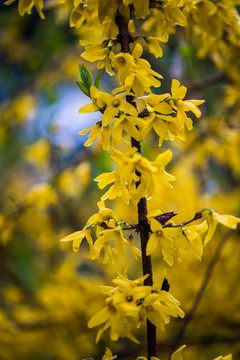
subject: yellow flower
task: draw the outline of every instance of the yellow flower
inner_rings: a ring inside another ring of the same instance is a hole
[[[171,359],[172,360],[185,360],[183,359],[182,350],[187,346],[185,345],[182,346],[172,354]]]
[[[170,94],[157,95],[153,94],[149,94],[149,96],[143,98],[143,102],[144,101],[149,114],[149,115],[144,118],[145,124],[141,131],[142,138],[145,138],[149,132],[153,129],[159,137],[159,146],[162,144],[163,140],[175,140],[176,137],[182,140],[185,140],[185,135],[184,131],[180,125],[177,118],[172,116],[173,111],[172,107],[168,104],[166,100],[170,95]]]
[[[182,352],[186,345],[183,345],[171,355],[171,360],[184,360]],[[232,360],[232,354],[225,356],[220,356],[212,360]],[[147,360],[147,358],[142,356],[141,356],[136,359],[138,360]],[[154,357],[149,358],[152,360],[159,360],[161,359]]]
[[[100,231],[100,235],[97,239],[94,244],[94,248],[97,254],[99,254],[105,243],[114,240],[116,247],[115,253],[116,253],[116,249],[124,258],[126,251],[126,246],[128,243],[126,239],[125,240],[121,228],[122,227],[118,226],[112,229],[107,229]]]
[[[148,117],[144,118],[145,120],[145,124],[142,130],[141,131],[141,138],[145,139],[147,135],[152,129],[153,128],[155,132],[159,137],[159,146],[161,146],[164,140],[169,140],[174,141],[176,137],[177,138],[183,141],[186,139],[185,133],[183,129],[179,125],[175,118],[170,115],[165,115],[153,113],[151,113]]]
[[[89,327],[94,327],[99,325],[105,323],[102,329],[98,331],[97,340],[99,340],[103,332],[110,327],[110,334],[111,340],[118,340],[119,337],[126,336],[135,342],[139,342],[130,332],[130,325],[137,327],[139,327],[147,318],[160,329],[164,331],[164,326],[169,322],[170,316],[177,317],[183,317],[184,315],[183,311],[179,308],[180,303],[170,294],[166,291],[158,290],[150,286],[146,286],[142,285],[148,275],[144,276],[132,281],[128,279],[126,275],[119,274],[118,278],[113,280],[113,283],[117,285],[115,288],[109,287],[104,287],[103,291],[108,297],[106,300],[106,307],[101,310],[91,318],[88,324]]]
[[[81,244],[84,238],[86,238],[90,248],[90,251],[88,257],[93,260],[94,259],[96,258],[96,254],[94,249],[93,247],[93,243],[91,235],[91,228],[89,227],[84,227],[83,230],[75,232],[66,236],[66,237],[60,240],[61,241],[71,241],[73,242],[72,247],[73,245],[73,249],[76,253],[78,251]]]
[[[200,224],[186,227],[172,224],[173,226],[163,225],[155,218],[160,214],[156,210],[148,214],[148,218],[150,222],[151,229],[153,233],[150,237],[147,244],[147,255],[154,254],[156,248],[159,246],[161,247],[161,251],[164,259],[168,265],[172,266],[175,259],[181,261],[183,254],[188,251],[192,250],[195,256],[200,260],[203,252],[203,247],[202,240],[200,234],[206,231],[208,227],[206,221]]]
[[[203,253],[203,245],[202,240],[200,234],[201,234],[207,231],[208,227],[207,222],[205,221],[198,225],[192,225],[185,228],[183,228],[183,234],[188,241],[189,245],[193,252],[196,257],[197,257],[200,261]]]
[[[171,114],[173,112],[172,108],[165,100],[170,96],[168,93],[160,95],[152,94],[152,93],[147,96],[143,98],[144,101],[146,105],[147,110],[151,113],[152,112],[154,112],[167,115]]]
[[[85,59],[87,61],[92,62],[99,61],[97,68],[100,69],[104,67],[105,67],[106,72],[112,75],[114,75],[114,74],[111,69],[111,62],[114,57],[114,53],[111,52],[112,46],[111,41],[103,41],[103,42],[99,44],[95,44],[81,39],[80,44],[84,46],[85,46],[85,50],[81,55],[81,57]]]
[[[183,129],[185,124],[190,131],[192,128],[192,123],[191,119],[187,118],[185,111],[192,111],[198,119],[201,115],[201,111],[196,107],[204,103],[204,100],[192,100],[182,101],[182,100],[185,96],[187,91],[186,87],[180,85],[179,81],[175,79],[172,80],[171,93],[172,93],[170,102],[169,103],[173,108],[177,110],[177,118],[181,127],[182,127]]]
[[[111,95],[107,93],[99,91],[95,86],[91,86],[90,91],[90,98],[91,96],[92,103],[84,105],[79,109],[79,113],[89,113],[99,111],[103,111],[103,110],[107,104],[111,104],[113,99]]]
[[[169,1],[164,1],[163,8],[164,13],[167,21],[168,21],[172,24],[174,24],[176,23],[181,26],[187,26],[187,19],[181,10],[179,8],[184,4],[180,1],[172,0],[167,0]]]
[[[234,216],[225,214],[223,215],[218,214],[218,213],[211,209],[206,208],[201,211],[207,210],[209,213],[210,218],[209,223],[208,233],[207,234],[204,241],[204,246],[208,245],[207,244],[212,238],[214,234],[218,223],[219,223],[231,229],[235,229],[237,228],[237,224],[240,223],[240,218],[238,218]]]
[[[71,12],[69,24],[70,24],[70,27],[74,27],[79,28],[83,23],[86,18],[86,8],[84,5],[84,1],[82,0],[74,0],[74,6]]]
[[[130,332],[130,323],[138,323],[139,313],[139,308],[138,301],[143,298],[151,291],[151,287],[139,286],[147,276],[131,281],[125,276],[119,274],[119,278],[112,280],[118,287],[111,289],[107,289],[106,293],[110,292],[110,296],[106,300],[106,307],[93,316],[88,323],[88,327],[94,327],[99,325],[105,323],[104,327],[100,330],[99,330],[96,341],[98,341],[105,330],[110,326],[110,334],[111,340],[117,341],[119,337],[127,337],[138,344],[139,342]]]
[[[133,105],[126,101],[125,96],[125,94],[120,94],[113,97],[110,95],[109,99],[106,99],[106,106],[107,106],[103,113],[102,122],[103,126],[105,126],[111,123],[115,117],[119,112],[120,111],[129,115],[137,117],[138,115],[136,108]]]
[[[170,316],[176,317],[181,316],[179,317],[184,317],[184,313],[179,306],[180,304],[172,295],[165,291],[160,290],[159,293],[152,293],[147,295],[144,300],[142,308],[142,315],[145,313],[149,321],[153,324],[160,330],[165,331],[165,325],[170,322]]]
[[[131,235],[132,234],[128,235],[126,239],[128,242],[128,244],[132,253],[136,260],[138,260],[139,257],[141,257],[141,253],[142,254],[140,250],[136,247],[133,244],[133,239]]]
[[[29,14],[31,14],[32,7],[35,6],[39,15],[43,20],[45,17],[42,11],[43,7],[43,0],[27,0],[29,1],[23,0],[19,0],[18,3],[18,11],[21,17],[22,16],[26,13]],[[17,0],[9,0],[4,3],[5,5],[9,5],[16,1]]]
[[[120,53],[116,55],[115,55],[112,61],[112,66],[116,68],[120,82],[122,85],[124,83],[127,77],[131,71],[135,71],[136,67],[136,65],[134,59],[132,55],[128,53]]]
[[[183,359],[182,350],[187,346],[185,345],[184,345],[177,350],[171,355],[171,360],[185,360]],[[137,360],[147,360],[147,358],[143,357],[138,357]],[[152,360],[159,360],[161,359],[154,357],[149,358]],[[225,360],[221,358],[222,359],[214,359],[217,360]],[[230,357],[229,359],[225,359],[227,360],[231,360]]]
[[[118,145],[122,139],[122,131],[124,130],[131,136],[137,139],[140,139],[140,135],[136,126],[143,126],[144,121],[136,116],[138,115],[136,108],[125,100],[125,94],[119,94],[114,97],[107,93],[99,91],[93,85],[90,90],[90,94],[92,101],[92,103],[85,105],[80,108],[79,113],[86,113],[100,111],[103,113],[102,120],[90,128],[82,131],[78,134],[83,135],[90,131],[89,140],[83,145],[89,146],[98,138],[102,137],[104,149],[108,149],[110,144],[111,130],[110,125],[113,120],[115,123],[113,127],[113,142],[114,146]],[[131,114],[129,115],[124,115],[124,113]]]
[[[96,339],[96,343],[99,341],[104,331],[110,327],[110,336],[111,340],[116,341],[121,337],[126,337],[130,339],[136,343],[140,342],[131,334],[128,320],[123,316],[121,314],[113,304],[112,298],[109,298],[107,302],[107,306],[101,310],[90,319],[87,325],[90,328],[97,326],[103,323],[105,323],[102,329],[99,330]]]
[[[138,326],[140,325],[139,320],[139,309],[140,311],[139,305],[146,296],[148,294],[151,292],[151,287],[143,286],[138,286],[132,287],[128,286],[127,288],[122,289],[119,287],[114,291],[113,289],[113,297],[112,295],[113,302],[116,307],[124,316],[130,318],[132,323],[134,323]]]
[[[114,219],[114,221],[117,221],[117,214],[111,209],[105,207],[105,203],[103,201],[99,201],[97,204],[97,205],[99,209],[98,213],[93,215],[88,221],[87,224],[96,224],[108,221],[111,219]]]
[[[99,211],[89,218],[85,227],[81,230],[67,236],[60,241],[73,241],[73,250],[78,251],[81,244],[85,237],[90,247],[89,258],[94,259],[99,258],[102,248],[104,252],[103,262],[107,263],[110,261],[114,262],[113,254],[119,253],[123,256],[125,256],[126,249],[126,245],[128,245],[128,241],[124,238],[122,230],[122,224],[118,225],[117,215],[112,209],[106,208],[104,202],[100,201],[98,204]],[[93,245],[92,234],[93,229],[96,229],[96,235],[97,239]],[[113,240],[115,243],[115,248],[113,249],[109,246],[109,242]],[[137,250],[133,245],[130,247],[134,254],[136,254]]]
[[[226,356],[220,356],[214,359],[215,360],[232,360],[232,354],[230,354]]]
[[[122,14],[122,10],[124,13],[124,10],[128,12],[128,17],[129,15],[129,9],[122,5],[120,4],[118,0],[89,0],[91,1],[88,0],[88,4],[92,2],[94,6],[97,2],[98,4],[98,17],[101,24],[107,16],[107,18],[114,18],[117,10]]]
[[[123,0],[123,4],[126,6],[128,6],[132,4],[134,8],[136,15],[136,19],[144,18],[148,15],[149,11],[149,0]]]
[[[109,125],[111,122],[119,112],[124,112],[133,116],[137,116],[138,114],[136,108],[125,100],[125,94],[119,94],[114,97],[107,93],[99,91],[95,86],[91,86],[90,92],[91,100],[92,98],[92,103],[83,106],[79,109],[79,113],[87,113],[99,111],[103,113],[102,121],[102,125],[105,126]]]
[[[127,204],[131,198],[136,203],[143,197],[157,196],[159,187],[161,184],[165,186],[170,187],[169,181],[175,180],[175,177],[167,173],[164,167],[171,159],[172,154],[170,150],[168,150],[158,156],[154,162],[149,161],[138,153],[136,153],[137,148],[133,148],[129,151],[124,153],[112,148],[112,159],[118,164],[115,170],[110,173],[103,173],[95,179],[98,183],[100,190],[109,184],[113,183],[109,190],[102,196],[102,200],[110,199],[114,199],[117,197],[121,197]],[[136,183],[140,180],[140,184],[136,187]],[[142,175],[140,177],[137,173]]]
[[[144,91],[151,92],[150,87],[158,87],[161,85],[160,81],[156,79],[156,77],[161,78],[163,77],[153,70],[152,70],[150,65],[148,61],[144,59],[140,58],[143,50],[141,45],[137,43],[132,53],[132,55],[124,53],[120,53],[115,56],[112,61],[112,66],[116,68],[119,78],[120,82],[123,86],[114,90],[113,93],[120,92],[124,90],[128,93],[131,93],[131,89],[138,96],[144,96]]]
[[[79,135],[84,135],[90,131],[89,138],[84,146],[88,147],[98,138],[102,138],[103,148],[107,150],[110,146],[111,129],[109,125],[103,126],[101,120],[91,127],[80,132]],[[99,111],[103,112],[103,110],[106,106],[107,103],[111,102],[112,98],[110,94],[103,92],[99,91],[95,86],[91,86],[90,93],[91,98],[93,102],[89,104],[83,106],[79,109],[79,113],[86,113]]]
[[[125,290],[129,288],[133,289],[131,288],[139,287],[139,285],[143,284],[144,280],[150,275],[145,275],[138,278],[134,280],[129,280],[126,274],[123,275],[119,273],[117,278],[112,281],[112,282],[118,286],[121,291]]]
[[[153,54],[156,58],[161,57],[162,57],[163,53],[162,49],[160,46],[159,41],[166,42],[168,41],[168,35],[164,35],[166,36],[158,37],[149,37],[151,36],[144,37],[144,38],[148,45],[149,52]]]
[[[103,357],[102,356],[102,360],[113,360],[117,358],[116,354],[115,356],[113,356],[111,351],[110,349],[106,347],[105,353]]]
[[[27,194],[26,203],[28,205],[35,206],[38,211],[42,212],[46,211],[49,206],[52,206],[57,204],[57,200],[58,200],[56,192],[55,192],[53,187],[46,183],[38,183],[40,184],[35,184],[29,191]]]
[[[144,123],[143,119],[140,118],[135,116],[128,116],[124,114],[121,114],[115,121],[113,127],[112,136],[112,140],[113,146],[117,147],[123,138],[122,134],[123,130],[129,135],[139,141],[141,140],[141,135],[139,131],[139,128],[143,127]]]
[[[88,137],[88,139],[84,144],[84,146],[88,147],[89,146],[98,138],[101,138],[102,131],[101,130],[101,122],[99,122],[97,123],[91,127],[80,132],[79,131],[79,135],[84,135],[88,133],[90,130],[90,133]]]
[[[42,170],[48,166],[48,164],[50,152],[51,145],[50,144],[49,139],[40,139],[31,145],[26,147],[25,156],[25,157],[29,162],[33,164],[40,170]]]
[[[152,229],[153,233],[150,237],[147,244],[147,255],[150,255],[155,252],[155,250],[159,245],[161,248],[163,257],[167,264],[171,266],[173,265],[174,259],[177,255],[178,250],[173,239],[180,235],[181,229],[182,228],[166,227],[162,227],[162,226],[159,221],[153,218],[151,218],[151,214],[149,214],[148,218],[150,219],[151,227],[151,231]]]

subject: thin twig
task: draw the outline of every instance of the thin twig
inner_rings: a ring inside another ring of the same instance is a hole
[[[188,224],[201,218],[202,218],[202,214],[201,212],[197,212],[194,217],[194,218],[190,220],[177,225],[171,223],[163,225],[163,227],[182,227]]]
[[[224,235],[218,245],[215,252],[213,257],[207,268],[203,281],[197,293],[191,308],[189,312],[187,313],[180,329],[176,337],[172,347],[171,354],[176,350],[179,344],[182,339],[187,327],[195,312],[202,298],[210,279],[213,272],[215,266],[220,256],[222,250],[226,242],[230,235],[231,235],[235,232],[232,230],[228,230]]]
[[[213,74],[212,74],[205,78],[192,83],[188,86],[188,90],[189,94],[191,91],[199,91],[213,85],[226,79],[226,73],[222,72],[217,72]]]

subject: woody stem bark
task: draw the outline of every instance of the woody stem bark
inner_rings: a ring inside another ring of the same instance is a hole
[[[153,279],[151,257],[146,255],[146,250],[147,244],[149,237],[149,229],[147,215],[147,203],[146,198],[141,198],[137,205],[138,211],[138,220],[141,243],[142,259],[142,263],[143,275],[150,275],[144,280],[144,285],[149,286],[153,286]],[[121,46],[121,52],[130,53],[130,43],[134,41],[131,35],[128,30],[128,24],[124,20],[124,19],[118,11],[117,12],[115,19],[117,25],[119,30],[119,33],[117,38]],[[153,356],[157,357],[157,346],[156,327],[147,319],[147,342],[148,360]],[[132,147],[136,147],[139,153],[141,153],[141,146],[140,142],[133,138],[131,138],[131,143]],[[126,98],[127,101],[134,106],[136,106],[135,99],[133,95],[127,95]],[[137,187],[140,184],[136,184]],[[140,176],[142,174],[137,174]]]

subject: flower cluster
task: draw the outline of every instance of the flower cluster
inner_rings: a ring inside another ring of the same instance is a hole
[[[152,128],[159,137],[159,146],[165,140],[174,140],[178,138],[185,141],[185,128],[192,131],[192,120],[185,113],[191,111],[196,117],[200,117],[201,113],[198,107],[205,101],[199,100],[183,100],[187,92],[187,88],[180,85],[179,81],[174,79],[171,88],[171,94],[167,93],[160,95],[153,94],[151,93],[147,96],[136,98],[136,102],[130,104],[126,99],[126,93],[122,93],[115,96],[109,94],[98,90],[95,86],[91,86],[90,91],[90,95],[92,103],[82,106],[79,111],[81,113],[87,113],[99,111],[102,113],[102,119],[91,127],[79,133],[83,135],[90,131],[89,139],[84,146],[89,146],[98,138],[102,138],[103,147],[108,150],[111,145],[117,147],[121,141],[125,141],[124,133],[138,141],[144,140]],[[120,73],[126,83],[130,77],[129,68],[124,68],[126,66],[121,63],[122,69]],[[143,79],[144,86],[148,83]],[[128,56],[132,56],[125,53],[124,58]],[[133,89],[132,84],[129,88]],[[118,89],[114,89],[114,94],[117,90]]]
[[[99,211],[88,220],[86,226],[80,231],[75,232],[65,237],[60,241],[72,241],[74,251],[78,251],[83,240],[86,239],[90,249],[88,257],[92,260],[100,258],[102,249],[104,252],[103,263],[106,263],[110,261],[114,262],[113,254],[121,254],[124,258],[126,251],[126,246],[129,245],[131,251],[135,257],[139,257],[141,253],[139,249],[134,246],[131,236],[125,238],[123,234],[123,230],[135,230],[135,227],[131,224],[123,221],[119,221],[116,213],[110,209],[105,207],[104,201],[100,201],[98,204]],[[95,229],[96,241],[93,243],[92,235]],[[116,245],[112,249],[110,244],[112,242]]]
[[[215,211],[210,208],[206,208],[201,210],[202,211],[207,211],[209,216],[209,226],[207,234],[204,241],[204,246],[208,245],[207,244],[212,238],[216,230],[217,224],[219,223],[229,228],[234,230],[237,229],[237,226],[240,222],[240,218],[231,215],[225,214],[221,215],[219,214]]]
[[[184,350],[182,349],[186,348],[186,346],[185,344],[178,349],[171,355],[171,360],[184,360],[182,351]],[[108,348],[106,348],[104,356],[103,355],[102,360],[112,360],[117,358],[117,355],[113,356],[111,350]],[[212,360],[232,360],[232,354],[225,356],[220,356]],[[141,356],[136,359],[137,360],[147,360],[147,358],[143,356]],[[155,357],[154,358],[153,356],[149,358],[152,360],[160,360],[159,358]],[[86,360],[88,359],[84,359],[82,360]]]
[[[174,352],[171,356],[171,360],[184,360],[182,350],[183,352],[183,349],[187,346],[185,345],[182,346]],[[147,358],[145,357],[138,357],[137,360],[147,360]],[[159,360],[161,359],[154,357],[149,358],[152,360]],[[227,360],[232,360],[230,359],[224,359]],[[215,360],[217,360],[216,358]]]
[[[170,316],[177,317],[184,317],[184,312],[179,308],[180,303],[169,293],[151,286],[146,286],[142,285],[144,280],[149,276],[147,275],[132,281],[130,280],[124,275],[119,274],[119,277],[113,280],[113,282],[117,287],[103,287],[103,291],[108,296],[106,300],[106,306],[91,318],[88,324],[90,328],[100,325],[104,323],[103,328],[98,331],[96,342],[98,342],[105,330],[110,328],[110,334],[111,340],[117,341],[119,337],[127,337],[133,341],[138,343],[138,341],[131,333],[131,326],[138,327],[147,319],[159,329],[164,331],[166,323],[167,325],[170,320]]]
[[[120,196],[125,203],[129,203],[131,198],[136,204],[141,198],[145,197],[149,198],[152,196],[157,196],[158,192],[159,186],[163,185],[167,187],[172,187],[168,182],[176,179],[171,175],[165,171],[165,167],[171,159],[172,154],[170,150],[168,150],[161,154],[152,162],[143,157],[138,153],[136,148],[133,148],[129,151],[124,153],[116,149],[112,149],[113,154],[112,159],[118,164],[115,170],[110,173],[104,173],[100,175],[95,179],[98,183],[99,188],[101,189],[112,183],[114,183],[107,192],[102,196],[102,200],[113,199]]]
[[[161,85],[160,81],[156,79],[156,77],[161,79],[163,77],[161,75],[151,69],[149,62],[141,57],[143,50],[142,46],[138,42],[132,51],[132,55],[128,53],[120,53],[116,55],[113,59],[112,64],[117,71],[120,83],[122,86],[114,90],[114,93],[125,91],[127,95],[133,91],[136,96],[143,96],[145,92],[151,93],[150,87],[158,87]]]
[[[43,9],[43,0],[33,0],[27,1],[23,0],[19,0],[18,3],[18,11],[21,17],[22,16],[26,13],[29,14],[30,14],[32,10],[33,6],[35,6],[38,13],[41,18],[44,19],[45,17],[42,11]],[[5,5],[9,5],[15,2],[17,0],[9,0],[5,2]]]
[[[168,265],[172,266],[175,258],[181,261],[183,253],[192,251],[196,257],[200,260],[202,256],[203,250],[203,242],[200,234],[205,233],[208,228],[207,222],[203,221],[201,224],[195,225],[177,226],[172,223],[170,224],[167,223],[163,225],[157,220],[160,211],[154,211],[147,216],[150,222],[152,233],[147,244],[147,255],[152,255],[159,246],[160,248],[164,259]]]

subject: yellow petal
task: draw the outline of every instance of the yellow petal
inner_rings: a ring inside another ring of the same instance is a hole
[[[99,108],[96,104],[90,103],[92,104],[87,104],[82,106],[79,110],[78,112],[81,113],[88,113],[95,112],[99,110]]]
[[[195,115],[195,116],[199,118],[201,115],[201,111],[190,101],[184,101],[184,109],[185,111],[189,111],[189,110],[193,112]]]
[[[166,151],[159,155],[158,156],[154,162],[156,164],[161,164],[165,166],[166,165],[171,161],[172,157],[172,153],[170,149],[166,150]]]
[[[180,86],[180,82],[178,80],[174,79],[172,81],[171,91],[172,93],[172,97],[176,99],[183,99],[185,97],[187,90],[187,88],[183,86]]]
[[[186,236],[191,245],[193,251],[196,257],[200,260],[201,260],[203,252],[203,246],[201,237],[198,233],[194,231],[186,230],[185,233]]]
[[[176,351],[172,354],[171,359],[172,360],[185,360],[183,359],[182,350],[187,346],[185,345],[184,345],[181,347]]]
[[[79,231],[75,232],[66,236],[66,237],[60,240],[61,241],[74,241],[72,240],[77,239],[85,236],[83,232],[84,231]]]
[[[237,228],[237,224],[240,223],[240,218],[234,217],[235,216],[224,214],[226,215],[221,215],[217,213],[214,213],[214,217],[218,222],[227,227],[232,229],[236,229]]]
[[[105,353],[103,357],[102,356],[102,360],[112,360],[118,357],[116,356],[117,355],[113,356],[111,351],[110,349],[106,347]]]
[[[140,58],[142,54],[143,50],[142,46],[138,43],[135,45],[134,51],[133,49],[132,56],[135,58]]]
[[[217,220],[213,218],[213,216],[212,214],[212,218],[208,226],[208,231],[206,236],[204,240],[204,246],[208,245],[207,244],[212,238],[215,232],[217,225]]]
[[[158,245],[158,240],[156,234],[157,233],[153,233],[150,237],[147,243],[147,247],[146,252],[147,256],[151,255],[157,247]]]
[[[108,185],[109,184],[115,181],[115,173],[114,171],[110,173],[104,173],[100,175],[96,178],[95,177],[94,181],[98,182],[98,185],[100,189],[102,189]]]
[[[220,356],[214,359],[215,360],[232,360],[232,354],[230,354],[226,356]]]
[[[171,16],[175,19],[178,24],[182,26],[186,26],[187,24],[187,20],[185,16],[181,11],[179,8],[175,7],[173,8],[171,8],[170,13],[171,11]]]
[[[90,328],[97,326],[104,322],[108,320],[109,316],[108,307],[105,307],[105,308],[101,310],[90,319],[87,325]]]

